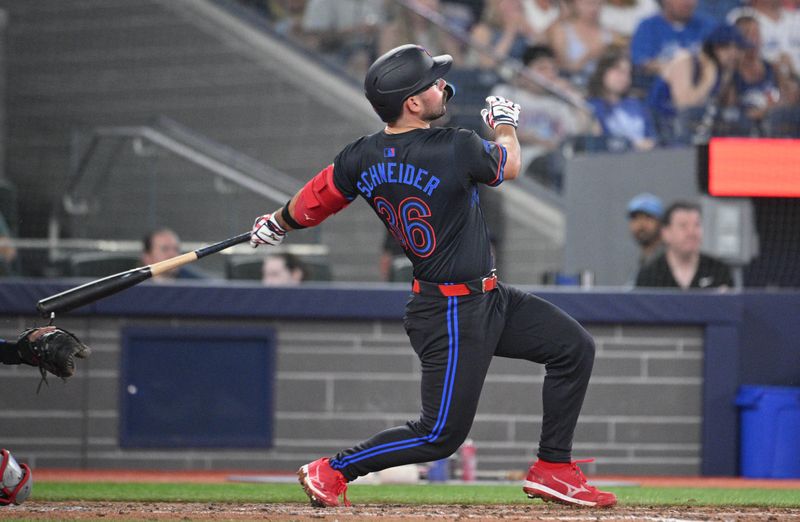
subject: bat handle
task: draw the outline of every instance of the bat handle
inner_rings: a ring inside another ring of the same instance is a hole
[[[252,232],[248,231],[223,241],[195,250],[194,252],[197,256],[197,260],[211,254],[221,251],[235,245],[247,242],[249,241],[252,234]]]
[[[197,260],[211,254],[216,253],[235,245],[249,241],[252,232],[246,232],[223,241],[163,261],[150,265],[152,275],[156,276]]]

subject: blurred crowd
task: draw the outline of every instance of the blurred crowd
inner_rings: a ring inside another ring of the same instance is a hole
[[[240,0],[266,15],[274,31],[346,69],[355,78],[362,78],[367,67],[378,55],[402,43],[418,43],[434,54],[453,54],[455,66],[448,78],[458,89],[458,100],[443,123],[481,130],[478,111],[486,94],[501,94],[523,105],[519,134],[524,146],[528,174],[558,191],[564,154],[576,151],[623,151],[689,144],[717,136],[800,137],[800,0]]]

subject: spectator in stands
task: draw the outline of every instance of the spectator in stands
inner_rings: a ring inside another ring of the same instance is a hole
[[[481,19],[485,5],[484,0],[441,0],[439,9],[442,15],[455,27],[462,31],[469,32],[476,23]]]
[[[657,137],[655,127],[649,110],[641,100],[627,95],[631,85],[631,63],[628,55],[618,49],[612,49],[600,58],[598,65],[588,84],[589,103],[592,107],[595,115],[602,128],[604,136],[611,138],[624,138],[637,150],[649,150],[655,146]]]
[[[755,18],[745,15],[737,19],[735,25],[750,45],[743,53],[733,78],[733,82],[737,98],[750,119],[762,121],[769,111],[776,107],[797,104],[799,91],[797,81],[780,67],[776,67],[761,56],[761,42],[759,24]]]
[[[727,16],[730,11],[740,8],[747,0],[699,0],[697,12],[714,20],[716,24],[726,23]]]
[[[149,232],[143,239],[143,249],[141,259],[143,265],[149,265],[163,261],[174,257],[180,255],[180,240],[176,233],[170,229],[165,227],[161,227]],[[154,281],[160,282],[178,279],[198,279],[204,277],[197,271],[187,266],[184,266],[179,268],[153,277]]]
[[[586,133],[591,127],[591,119],[561,100],[551,95],[541,86],[521,76],[512,84],[500,84],[493,89],[491,94],[514,100],[526,109],[521,112],[517,134],[522,147],[522,166],[528,165],[526,173],[554,190],[561,190],[564,162],[561,146],[565,140],[571,136]],[[527,70],[546,81],[557,90],[580,98],[571,85],[559,76],[554,52],[550,47],[542,45],[528,47],[523,56],[523,62]]]
[[[728,22],[734,24],[741,16],[749,16],[755,18],[759,25],[762,46],[761,51],[763,58],[775,65],[786,68],[786,73],[796,76],[800,75],[800,39],[798,35],[800,24],[800,12],[785,9],[781,0],[750,0],[748,6],[735,9],[730,12],[727,18]]]
[[[628,43],[636,28],[642,20],[658,13],[659,6],[656,0],[607,0],[601,8],[600,21],[602,26],[609,30],[614,31]]]
[[[492,56],[481,52],[478,61],[479,67],[487,69],[495,68],[508,58],[522,60],[525,49],[535,41],[536,33],[526,17],[520,0],[489,0],[483,17],[473,28],[471,36],[473,43],[478,47],[491,50]]]
[[[589,77],[593,72],[596,66],[597,60],[607,49],[615,39],[615,33],[600,24],[600,11],[604,0],[565,0],[566,4],[569,9],[569,15],[556,22],[552,27],[550,43],[555,52],[557,64],[560,70],[569,77],[573,84],[582,87],[586,86]]]
[[[262,267],[262,283],[274,286],[295,286],[300,284],[305,278],[305,267],[298,257],[290,253],[279,253],[275,254],[270,254],[265,257]]]
[[[461,61],[463,52],[461,43],[451,35],[449,31],[468,33],[472,20],[465,17],[472,12],[451,8],[444,9],[440,0],[413,0],[410,4],[413,9],[409,9],[403,5],[394,3],[390,5],[389,16],[390,21],[381,34],[380,41],[380,54],[384,53],[400,45],[410,42],[417,42],[428,50],[432,55],[443,54],[449,54],[454,57],[454,61]],[[446,28],[442,28],[429,21],[423,14],[430,13],[442,16]]]
[[[664,214],[663,204],[660,198],[650,193],[641,193],[630,200],[627,207],[629,232],[632,238],[639,246],[639,253],[637,271],[652,261],[663,253],[664,249],[661,237],[661,225]]]
[[[522,0],[522,5],[527,22],[532,27],[533,31],[531,36],[536,43],[545,43],[550,39],[549,31],[553,23],[559,19],[560,15],[559,3],[555,0]]]
[[[9,227],[1,213],[0,215],[0,276],[8,276],[16,273],[15,266],[17,255],[16,249],[13,245],[11,239],[12,235]]]
[[[698,52],[702,41],[714,28],[716,24],[712,19],[695,13],[698,0],[661,0],[661,12],[643,20],[635,30],[631,42],[631,54],[634,67],[642,74],[654,76],[660,73],[664,65],[675,57],[678,50],[685,49],[691,56]]]
[[[298,39],[302,39],[303,30],[302,27],[303,17],[306,7],[306,0],[279,0],[255,1],[252,2],[257,8],[261,10],[272,23],[272,27],[277,33],[287,37]]]
[[[384,30],[386,17],[383,3],[372,0],[308,0],[302,22],[304,37],[314,49],[333,58],[341,63],[355,76],[362,77],[368,66],[378,56],[378,34]]]
[[[665,244],[665,252],[640,270],[636,280],[636,287],[674,287],[683,289],[696,288],[731,288],[733,284],[730,268],[724,263],[700,252],[703,235],[700,206],[682,200],[673,204],[666,210],[662,227],[662,238]]]
[[[664,66],[660,77],[654,82],[648,97],[648,103],[654,115],[661,139],[670,142],[686,141],[706,119],[706,110],[712,106],[715,115],[720,108],[733,108],[736,104],[733,76],[741,57],[741,50],[749,46],[736,28],[728,25],[720,25],[706,37],[701,52],[695,56],[682,49]],[[736,111],[724,115],[730,128],[738,125],[744,129],[748,122],[741,122],[741,115]]]

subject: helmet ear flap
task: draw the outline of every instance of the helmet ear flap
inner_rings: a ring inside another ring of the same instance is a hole
[[[446,95],[445,101],[448,102],[455,96],[456,90],[455,86],[449,83],[445,83],[444,91]]]

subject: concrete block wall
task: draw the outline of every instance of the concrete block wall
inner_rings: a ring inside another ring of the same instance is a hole
[[[399,320],[358,320],[348,321],[286,320],[275,321],[96,318],[63,318],[58,324],[74,330],[95,350],[90,360],[81,362],[78,375],[65,384],[54,379],[36,395],[38,372],[32,367],[0,366],[0,391],[7,407],[0,411],[0,444],[35,467],[66,467],[156,469],[228,469],[262,471],[293,471],[301,464],[353,444],[379,430],[394,426],[419,416],[419,367]],[[122,450],[118,445],[118,372],[121,328],[132,325],[189,328],[196,326],[266,326],[275,327],[278,339],[274,448],[268,449]],[[594,457],[598,460],[584,468],[595,474],[699,475],[700,471],[702,355],[702,328],[633,325],[588,325],[598,347],[595,369],[575,438],[574,458]],[[541,389],[544,373],[540,365],[497,358],[492,363],[471,435],[478,447],[479,476],[502,478],[525,469],[534,455],[541,424]],[[4,317],[0,324],[0,336],[12,336],[36,320],[32,317]]]

